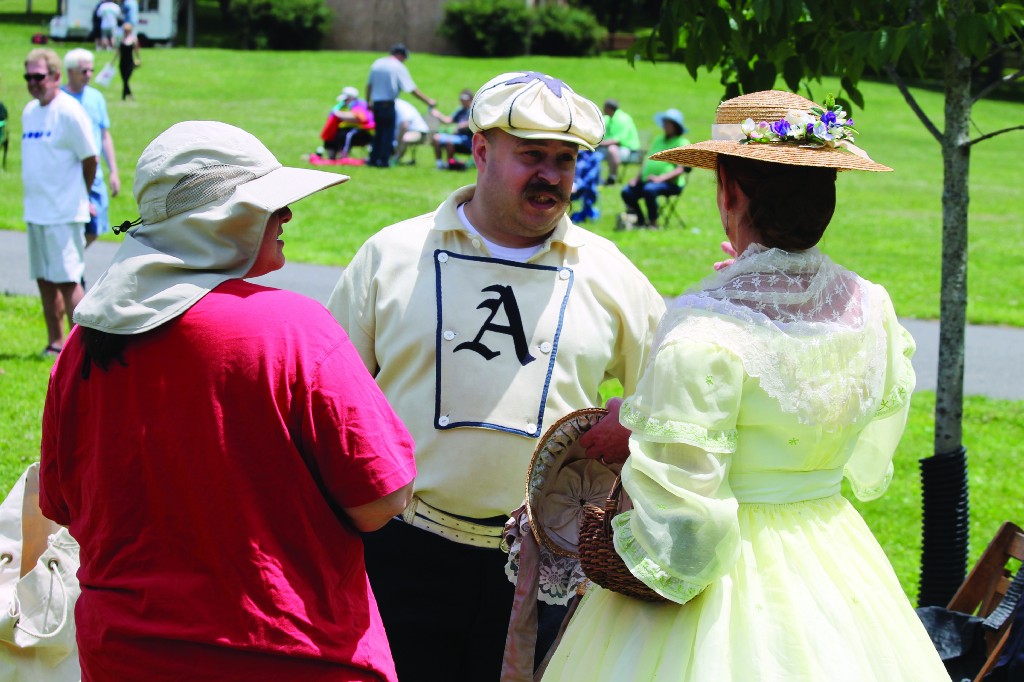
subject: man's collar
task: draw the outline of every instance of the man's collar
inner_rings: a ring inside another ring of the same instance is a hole
[[[466,231],[458,215],[458,208],[460,204],[470,201],[473,197],[477,185],[467,185],[453,192],[438,208],[435,212],[435,219],[432,229],[439,231]],[[551,235],[546,241],[550,243],[560,242],[569,248],[577,249],[585,245],[587,232],[572,223],[567,214],[562,216]]]

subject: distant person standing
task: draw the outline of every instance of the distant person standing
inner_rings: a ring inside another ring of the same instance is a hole
[[[24,187],[24,215],[28,243],[30,276],[37,281],[48,335],[44,355],[58,355],[63,346],[65,331],[57,303],[58,296],[70,323],[74,310],[84,293],[81,281],[84,271],[84,225],[90,217],[88,188],[92,186],[98,165],[91,120],[81,105],[60,89],[61,63],[57,54],[50,49],[37,48],[27,54],[24,76],[29,93],[33,98],[24,108],[22,116],[22,176]]]
[[[64,64],[68,82],[61,89],[79,101],[92,121],[94,141],[109,169],[110,196],[117,196],[120,190],[120,181],[113,139],[110,130],[110,121],[104,95],[89,84],[94,71],[94,57],[88,50],[77,48],[66,53]],[[95,179],[89,191],[91,214],[85,228],[85,242],[86,248],[101,234],[109,230],[108,208],[109,199],[102,166],[97,164]]]
[[[127,22],[122,26],[124,34],[118,45],[118,53],[116,57],[122,82],[122,101],[129,99],[134,100],[129,82],[135,68],[141,65],[141,54],[139,41],[134,31],[134,25]]]
[[[138,24],[138,19],[139,7],[138,0],[123,0],[122,7],[124,22],[136,27]]]
[[[96,10],[96,14],[99,18],[100,22],[99,49],[105,50],[109,50],[113,49],[115,36],[119,23],[123,18],[120,5],[116,2],[112,0],[106,0],[99,5]]]
[[[409,53],[404,44],[398,43],[391,48],[388,56],[377,59],[371,66],[367,84],[367,101],[371,103],[376,126],[374,140],[371,150],[369,165],[379,167],[388,167],[393,154],[396,124],[395,101],[403,91],[410,92],[430,107],[436,106],[436,101],[428,97],[418,89],[404,63]]]

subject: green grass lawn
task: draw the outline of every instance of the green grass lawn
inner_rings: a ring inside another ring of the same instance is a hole
[[[121,103],[118,79],[106,90],[125,192],[111,203],[112,222],[138,217],[131,190],[135,162],[146,144],[169,125],[187,119],[217,119],[238,125],[259,136],[284,164],[302,164],[301,155],[314,150],[324,117],[343,85],[363,86],[373,54],[349,52],[243,52],[228,49],[147,49],[132,84],[138,101]],[[938,317],[941,227],[941,151],[891,85],[864,83],[867,110],[855,112],[863,146],[877,160],[897,168],[894,174],[842,174],[838,212],[821,246],[831,257],[888,288],[900,315],[922,318]],[[535,69],[563,78],[579,92],[597,101],[614,95],[644,130],[654,133],[653,114],[670,106],[684,110],[693,142],[707,138],[721,91],[712,75],[695,83],[678,64],[629,65],[620,59],[467,59],[414,53],[408,64],[422,91],[439,99],[442,111],[456,108],[458,92],[508,70]],[[286,255],[294,261],[345,265],[361,243],[380,227],[436,207],[454,188],[473,181],[472,173],[437,172],[429,149],[420,148],[417,164],[384,171],[348,166],[351,182],[296,204]],[[972,149],[969,319],[975,322],[1024,326],[1020,246],[1024,239],[1020,207],[1024,198],[1024,133],[1012,133]],[[43,322],[35,298],[0,297],[0,491],[5,493],[24,466],[38,457],[39,424],[50,361],[37,357]],[[722,238],[711,173],[694,171],[682,200],[686,229],[624,233],[613,232],[614,217],[621,209],[617,188],[602,188],[602,218],[590,227],[617,242],[664,294],[676,294],[708,272]],[[1024,520],[1020,468],[1024,438],[1023,403],[970,398],[965,403],[964,436],[971,467],[973,561],[1003,519]],[[897,454],[897,474],[888,496],[859,507],[881,541],[909,595],[916,596],[920,543],[920,490],[916,460],[932,453],[933,394],[924,392],[915,396],[910,425]],[[7,173],[0,172],[0,229],[21,230],[20,111],[28,97],[20,74],[31,34],[45,30],[43,14],[24,20],[24,0],[0,0],[0,98],[11,112],[12,143]],[[1017,102],[987,101],[975,106],[973,123],[979,134],[1021,122],[1023,107]],[[918,91],[923,108],[941,125],[942,92]],[[835,84],[815,85],[813,95],[820,101]],[[70,45],[55,45],[62,54]]]

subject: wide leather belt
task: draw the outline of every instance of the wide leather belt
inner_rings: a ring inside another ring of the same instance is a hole
[[[484,525],[451,515],[431,506],[414,496],[412,502],[398,518],[413,526],[441,536],[452,541],[473,546],[498,549],[502,539],[503,526]]]

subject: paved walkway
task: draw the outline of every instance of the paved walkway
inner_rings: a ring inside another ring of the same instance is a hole
[[[966,341],[965,394],[1024,401],[1024,329],[1017,328],[970,325],[967,330]],[[342,268],[289,262],[283,269],[254,280],[267,285],[298,292],[322,302],[326,301],[340,274]],[[38,292],[34,281],[28,277],[25,237],[24,232],[0,230],[0,290],[4,293],[37,296]],[[936,385],[939,326],[937,321],[902,319],[903,323],[917,340],[918,350],[913,362],[918,378],[917,389],[934,390]],[[108,265],[118,247],[118,243],[97,241],[86,252],[86,282],[94,282]]]

